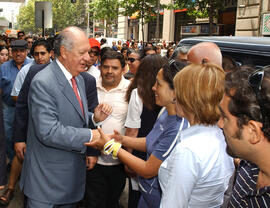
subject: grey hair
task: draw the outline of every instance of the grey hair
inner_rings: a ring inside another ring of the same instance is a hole
[[[56,38],[54,42],[54,53],[56,57],[60,56],[61,55],[60,51],[60,47],[63,46],[69,51],[73,49],[74,45],[74,37],[73,39],[72,34],[70,30],[70,29],[74,29],[74,28],[82,32],[84,32],[83,30],[77,27],[73,26],[69,27],[60,32],[59,34]]]
[[[181,54],[187,54],[189,50],[189,47],[187,46],[183,46],[185,45],[181,46],[175,49],[173,54],[172,55],[170,59],[178,60],[176,59],[178,59],[178,55]]]
[[[179,47],[176,49],[180,52],[179,53],[183,54],[187,54],[189,50],[189,47],[187,46],[183,46],[185,45]]]

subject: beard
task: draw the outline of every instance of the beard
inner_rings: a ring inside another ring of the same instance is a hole
[[[229,140],[225,133],[224,134],[224,130],[223,132],[225,139],[227,147],[226,145],[226,151],[228,155],[234,158],[238,158],[238,156],[236,152],[232,150],[233,149],[229,146],[227,141]],[[231,136],[231,140],[236,139],[240,140],[243,139],[242,136],[242,130],[240,129],[239,128],[235,134]]]

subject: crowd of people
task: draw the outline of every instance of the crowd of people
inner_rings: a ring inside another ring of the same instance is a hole
[[[92,208],[122,208],[119,200],[128,180],[129,185],[128,208],[219,207],[268,207],[270,203],[270,160],[268,160],[270,144],[270,89],[270,66],[258,69],[254,66],[239,66],[227,62],[216,44],[209,42],[203,42],[191,47],[180,46],[176,48],[171,45],[146,43],[139,43],[135,41],[114,42],[109,46],[104,37],[100,42],[93,38],[88,38],[80,28],[72,26],[66,28],[53,38],[37,38],[27,37],[21,30],[15,40],[0,43],[0,189],[4,191],[0,198],[0,204],[7,206],[13,197],[15,186],[18,181],[24,197],[24,207],[29,208],[73,208],[77,207]],[[168,52],[162,57],[161,51],[164,47]]]

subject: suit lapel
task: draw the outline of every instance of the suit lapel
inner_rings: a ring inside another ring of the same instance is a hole
[[[55,60],[52,64],[54,64],[54,66],[52,66],[55,71],[55,74],[58,80],[59,86],[60,86],[60,90],[62,91],[64,95],[74,107],[84,121],[85,119],[83,115],[81,110],[80,105],[72,88],[69,82],[66,78],[62,71],[56,62]],[[81,96],[84,94],[83,92],[79,91]],[[83,106],[85,106],[85,104],[83,101]],[[76,77],[76,81],[78,80]],[[85,100],[85,96],[84,99],[82,100]],[[85,112],[87,112],[86,110]],[[78,86],[78,83],[77,84]]]

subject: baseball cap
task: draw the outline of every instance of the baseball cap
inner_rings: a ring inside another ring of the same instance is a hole
[[[91,48],[96,47],[98,47],[99,51],[100,49],[100,45],[99,41],[98,41],[94,38],[89,38],[89,43]]]

